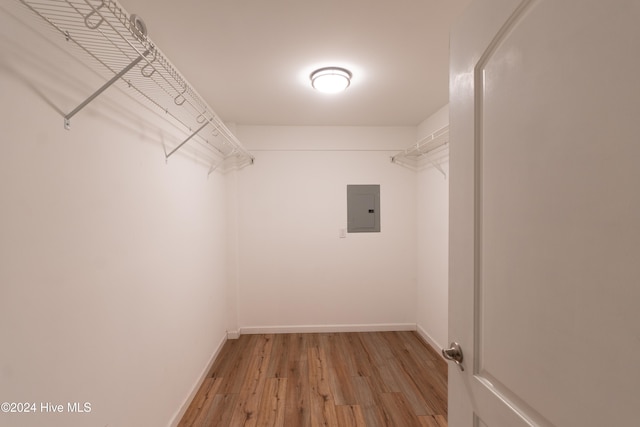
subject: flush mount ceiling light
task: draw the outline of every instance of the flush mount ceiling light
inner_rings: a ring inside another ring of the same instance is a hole
[[[326,67],[314,71],[310,76],[312,87],[319,91],[326,93],[336,93],[345,90],[350,85],[350,81],[352,76],[351,72],[343,68],[333,67]]]

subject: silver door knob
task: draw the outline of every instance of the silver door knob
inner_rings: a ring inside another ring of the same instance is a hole
[[[461,362],[463,361],[463,355],[462,350],[460,346],[457,342],[452,342],[449,349],[442,349],[442,354],[445,359],[450,360],[455,362],[462,371],[464,371],[464,368]]]

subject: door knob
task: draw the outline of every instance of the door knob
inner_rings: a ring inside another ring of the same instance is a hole
[[[457,342],[452,342],[449,349],[442,349],[442,354],[445,359],[450,360],[455,362],[462,371],[464,371],[464,367],[461,363],[463,360],[463,355],[462,350],[460,346]]]

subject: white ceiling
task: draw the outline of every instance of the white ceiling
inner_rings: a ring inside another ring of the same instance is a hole
[[[449,28],[471,0],[192,0],[170,1],[144,0],[119,0],[127,13],[139,15],[146,23],[149,37],[206,100],[222,120],[242,125],[353,125],[386,126],[417,125],[448,102]],[[339,95],[321,94],[311,89],[309,75],[314,69],[333,65],[347,68],[353,72],[352,85]]]

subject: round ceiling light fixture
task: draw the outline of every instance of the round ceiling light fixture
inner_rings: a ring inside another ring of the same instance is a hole
[[[312,87],[321,92],[328,93],[336,93],[344,90],[349,87],[352,76],[351,72],[347,69],[336,67],[324,67],[326,68],[321,68],[312,72],[310,76]]]

